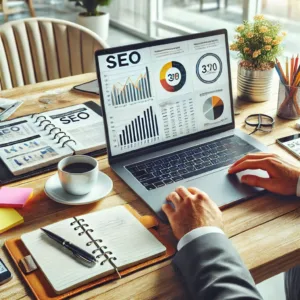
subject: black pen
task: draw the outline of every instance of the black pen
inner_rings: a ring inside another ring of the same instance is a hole
[[[40,229],[49,237],[67,249],[72,252],[75,257],[80,259],[82,262],[91,264],[91,263],[95,264],[97,261],[95,257],[91,254],[77,246],[66,240],[54,233],[50,231],[43,228]]]

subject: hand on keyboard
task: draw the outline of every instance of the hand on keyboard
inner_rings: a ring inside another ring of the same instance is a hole
[[[211,200],[207,194],[196,188],[186,188],[182,186],[178,188],[167,197],[167,201],[173,202],[174,208],[169,204],[164,204],[162,208],[168,219],[172,228],[175,237],[179,240],[187,233],[196,228],[207,226],[215,226],[222,229],[223,227],[222,213],[216,204]]]
[[[242,176],[241,181],[246,184],[253,186],[260,187],[272,192],[283,195],[295,195],[297,187],[298,179],[300,175],[300,170],[291,165],[284,161],[278,156],[274,154],[270,153],[252,153],[254,154],[249,154],[237,161],[228,171],[231,175],[248,169],[261,169],[265,171],[269,174],[270,178],[262,178],[257,176],[251,175],[246,175]]]

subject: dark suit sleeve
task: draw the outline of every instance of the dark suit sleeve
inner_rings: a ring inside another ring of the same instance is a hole
[[[241,259],[231,242],[225,235],[218,233],[209,233],[193,240],[182,248],[176,255],[173,261],[175,268],[182,276],[193,298],[204,300],[262,300],[262,298],[257,290],[254,282],[250,273],[241,260]]]

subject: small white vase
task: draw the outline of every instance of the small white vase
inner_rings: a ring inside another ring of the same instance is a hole
[[[77,19],[77,23],[81,25],[86,27],[94,32],[98,35],[104,40],[107,40],[108,36],[109,24],[109,13],[103,12],[98,16],[92,16],[78,15]]]

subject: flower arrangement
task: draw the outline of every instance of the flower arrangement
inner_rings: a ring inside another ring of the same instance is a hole
[[[277,23],[265,19],[263,15],[256,15],[253,22],[244,21],[242,25],[239,25],[236,29],[237,34],[235,36],[235,40],[230,46],[230,50],[239,52],[238,56],[241,58],[241,65],[247,69],[262,70],[268,70],[274,68],[276,57],[282,53],[283,49],[281,44],[287,32],[281,31],[281,25]]]

